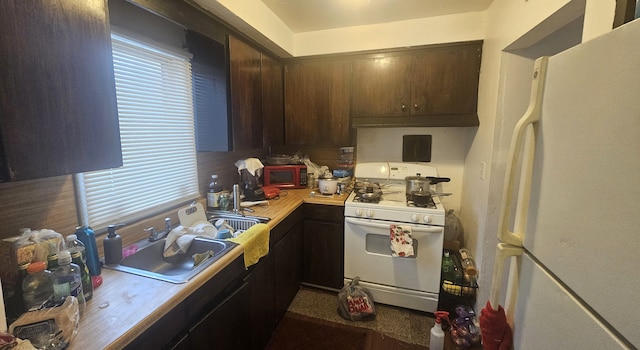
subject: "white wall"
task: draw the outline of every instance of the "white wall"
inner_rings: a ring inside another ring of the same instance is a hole
[[[437,190],[443,192],[449,192],[453,195],[440,198],[445,208],[455,210],[456,216],[459,211],[461,199],[464,161],[466,155],[465,140],[467,132],[466,128],[360,128],[357,132],[357,151],[356,158],[358,162],[393,161],[402,162],[402,144],[404,135],[432,135],[432,148],[430,165],[437,167],[439,176],[451,178],[451,182],[438,184]]]

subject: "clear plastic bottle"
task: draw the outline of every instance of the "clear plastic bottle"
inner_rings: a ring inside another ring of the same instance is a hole
[[[37,310],[47,301],[53,296],[53,281],[51,272],[46,269],[46,263],[39,261],[37,262],[33,262],[28,266],[27,271],[28,274],[25,278],[22,285],[24,305],[25,310]]]
[[[91,277],[85,263],[82,259],[81,253],[79,251],[75,251],[71,253],[72,263],[75,263],[79,267],[81,275],[83,294],[85,301],[89,301],[92,297],[93,289]]]
[[[86,301],[85,300],[82,287],[82,280],[80,268],[77,264],[72,263],[71,255],[68,250],[63,250],[58,253],[58,262],[59,266],[52,272],[53,278],[53,284],[54,298],[57,300],[62,300],[68,296],[73,296],[77,298],[79,303],[80,313],[82,314],[84,310]]]
[[[87,264],[86,250],[84,244],[79,240],[75,234],[71,234],[66,237],[66,246],[67,250],[71,253],[72,258],[72,262],[76,263],[81,269],[81,273],[83,288],[83,293],[86,301],[89,301],[92,297],[93,290],[93,286],[90,273]],[[75,261],[74,254],[75,252],[79,252],[82,265]]]
[[[218,175],[213,174],[215,175],[211,175],[211,181],[209,185],[209,189],[207,195],[207,205],[209,208],[218,209],[219,206],[218,201],[218,196],[222,193],[223,189],[222,185],[218,181]]]
[[[460,248],[459,251],[461,256],[462,262],[462,266],[466,274],[470,277],[476,277],[478,273],[478,271],[475,262],[471,253],[465,248]]]

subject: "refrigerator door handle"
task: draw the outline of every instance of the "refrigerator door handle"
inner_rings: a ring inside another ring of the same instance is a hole
[[[513,256],[520,256],[524,252],[523,248],[503,243],[497,243],[496,252],[490,292],[490,298],[489,302],[494,310],[498,310],[501,295],[504,263],[507,258]]]
[[[526,112],[516,125],[513,134],[509,151],[501,214],[498,229],[498,239],[502,242],[517,246],[523,246],[524,235],[523,231],[526,221],[526,215],[528,207],[528,197],[531,181],[531,169],[533,162],[533,155],[534,147],[529,147],[528,151],[532,153],[527,156],[523,155],[521,188],[525,190],[520,192],[520,198],[514,197],[515,180],[518,173],[517,165],[523,152],[523,146],[529,126],[539,121],[540,116],[548,62],[548,57],[544,56],[539,58],[535,61],[530,101]],[[512,215],[511,211],[512,205],[516,199],[518,199],[518,209],[515,214],[514,232],[510,231],[509,222]]]

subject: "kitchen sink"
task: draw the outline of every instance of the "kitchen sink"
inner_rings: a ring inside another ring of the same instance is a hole
[[[188,250],[185,254],[181,254],[166,258],[163,255],[165,239],[161,239],[150,244],[131,255],[124,258],[119,264],[105,265],[106,268],[164,281],[174,283],[184,283],[196,275],[235,247],[237,244],[229,241],[213,239],[204,237],[196,237],[192,242]],[[194,254],[205,253],[212,250],[213,255],[195,266],[193,256]]]
[[[133,254],[126,257],[118,264],[105,265],[106,268],[173,283],[185,283],[236,246],[237,244],[229,241],[214,239],[206,237],[196,237],[186,253],[167,258],[163,257],[165,238],[151,243],[145,240],[138,244],[141,248]],[[214,225],[218,220],[223,219],[225,224],[233,228],[236,236],[256,224],[269,222],[270,218],[254,216],[244,216],[240,214],[220,211],[208,214],[208,220]],[[213,255],[194,267],[193,255],[207,252],[212,251]]]

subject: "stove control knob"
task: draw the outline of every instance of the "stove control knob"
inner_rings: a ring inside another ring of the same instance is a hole
[[[414,222],[418,222],[419,220],[419,218],[417,214],[412,214],[411,217],[411,221]]]
[[[374,211],[372,210],[367,210],[367,217],[372,218],[374,215]]]
[[[363,216],[363,210],[359,208],[355,210],[355,212],[356,216],[360,217]]]
[[[431,216],[430,215],[426,215],[423,217],[423,221],[426,223],[430,223],[432,220]]]

